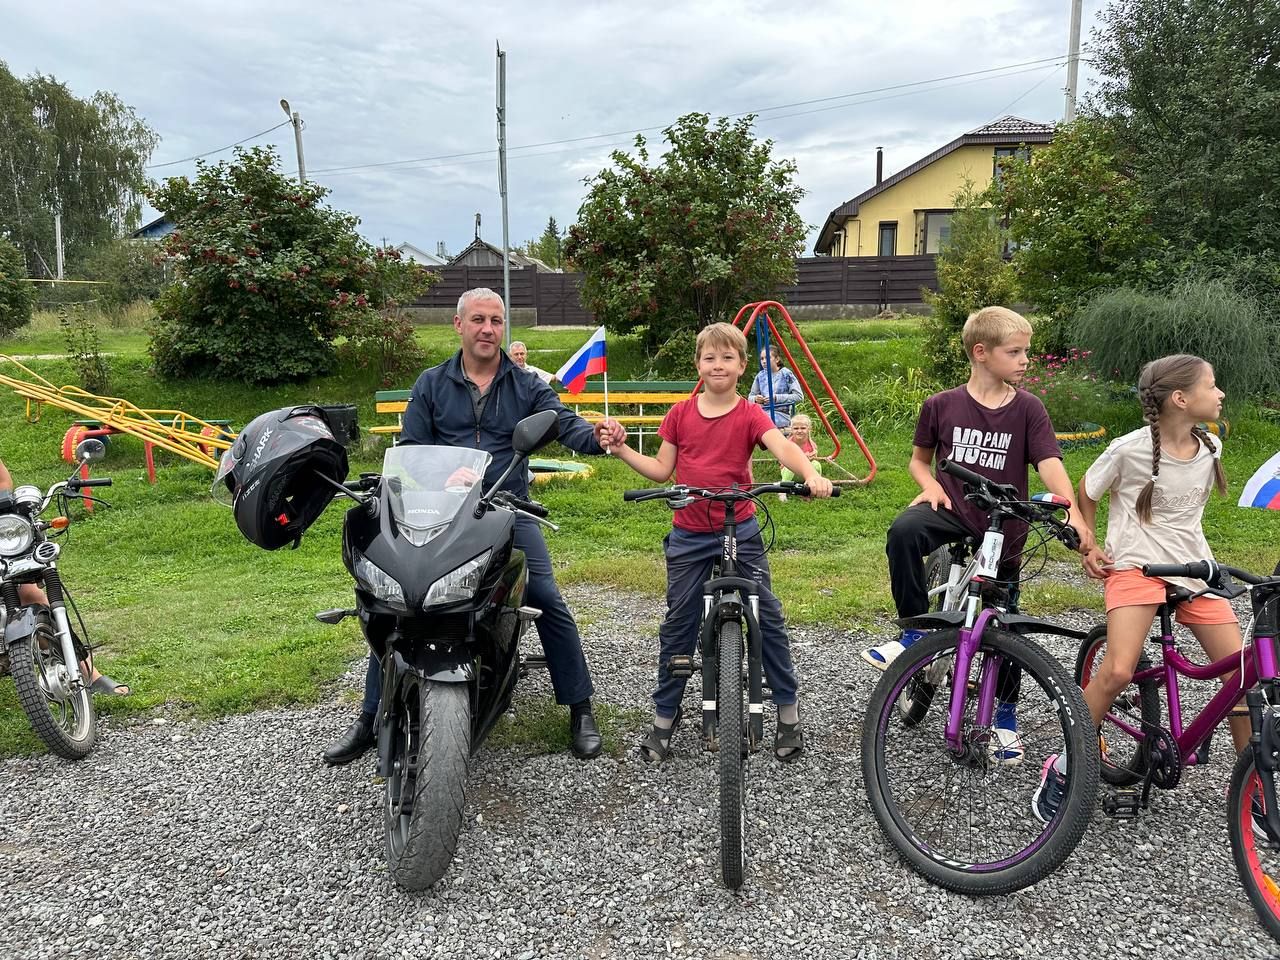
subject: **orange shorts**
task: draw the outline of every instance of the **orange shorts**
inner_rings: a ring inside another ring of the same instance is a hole
[[[1104,599],[1107,612],[1120,607],[1162,604],[1166,598],[1166,583],[1161,579],[1144,576],[1139,568],[1111,572],[1104,582]],[[1197,624],[1220,624],[1237,622],[1237,618],[1229,602],[1219,597],[1201,596],[1190,601],[1178,604],[1175,609],[1175,620],[1183,625]]]

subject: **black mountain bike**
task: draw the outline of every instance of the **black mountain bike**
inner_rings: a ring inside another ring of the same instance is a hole
[[[724,884],[732,890],[741,887],[745,870],[746,761],[749,753],[757,750],[763,741],[764,684],[761,633],[758,620],[759,586],[754,580],[738,575],[735,503],[754,500],[763,515],[762,527],[772,523],[766,506],[758,497],[772,493],[808,496],[808,487],[795,481],[740,488],[707,489],[684,486],[624,491],[624,501],[666,500],[671,509],[681,509],[699,501],[724,503],[723,551],[704,587],[704,612],[699,635],[700,669],[702,682],[702,734],[718,752],[721,843],[721,871]],[[695,655],[670,657],[667,667],[672,676],[689,678],[700,670]],[[745,709],[744,704],[744,654],[746,658]],[[831,495],[838,496],[841,488],[835,487]]]

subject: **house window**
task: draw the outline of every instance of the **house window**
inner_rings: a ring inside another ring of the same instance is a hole
[[[1016,157],[1025,160],[1029,160],[1030,150],[1025,146],[1018,147],[996,147],[994,151],[993,164],[993,178],[998,185],[1001,181],[1002,176],[999,162],[1003,159]]]
[[[896,255],[898,222],[880,222],[879,230],[878,255],[884,257]]]
[[[922,253],[929,254],[936,254],[950,240],[952,211],[927,211],[924,216]]]

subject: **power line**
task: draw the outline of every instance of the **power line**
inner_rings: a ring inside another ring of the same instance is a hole
[[[329,176],[358,175],[393,164],[415,164],[412,166],[401,166],[400,170],[426,170],[444,167],[456,167],[491,163],[496,150],[488,150],[442,156],[415,161],[398,161],[345,168],[334,168]],[[1047,64],[997,76],[984,76],[924,89],[913,89],[905,92],[848,103],[830,105],[810,110],[761,118],[761,123],[834,110],[865,105],[952,88],[993,79],[1000,79],[1048,69],[1055,65]],[[625,139],[596,144],[583,144],[579,141],[592,138],[574,138],[569,140],[527,145],[519,149],[525,149],[562,143],[576,143],[561,149],[509,156],[509,160],[530,159],[576,152],[588,147],[609,148],[626,145],[629,141]],[[1056,57],[1058,70],[1065,64],[1065,56]],[[616,137],[644,131],[626,131],[612,134]],[[919,82],[901,86],[919,86]],[[823,98],[812,102],[821,102],[832,98]],[[481,157],[484,159],[454,159]],[[518,148],[508,147],[509,151]]]
[[[179,160],[162,163],[145,165],[144,169],[156,169],[185,163],[223,152],[263,136],[291,123],[291,120],[286,120],[266,130],[223,147]]]
[[[1064,56],[1060,54],[1054,56],[924,80],[920,80],[827,97],[804,100],[730,114],[730,118],[761,114],[772,111],[867,96],[872,94],[942,83],[949,80],[977,77],[996,79],[1000,78],[983,76],[1026,67],[1064,61]],[[439,160],[449,160],[483,156],[488,157],[495,155],[497,150],[485,150],[445,155],[348,165],[314,170],[314,174],[333,174],[380,167],[421,164]],[[656,125],[642,128],[554,140],[508,147],[508,152],[628,136],[665,129],[666,125]],[[859,103],[878,102],[877,100],[866,100]],[[775,116],[760,119],[783,119]],[[1005,76],[1018,75],[1005,72]],[[805,115],[801,113],[787,116]],[[857,104],[840,104],[846,106]]]
[[[1004,107],[999,110],[998,114],[1004,114],[1018,103],[1037,89],[1049,79],[1053,77],[1067,65],[1065,61],[1057,66],[1052,72],[1047,74],[1012,101]]]

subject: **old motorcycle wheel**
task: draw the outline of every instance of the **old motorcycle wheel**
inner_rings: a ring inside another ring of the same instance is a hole
[[[37,735],[55,754],[70,760],[83,759],[96,743],[96,717],[91,695],[86,683],[73,687],[70,668],[64,661],[60,644],[47,617],[42,615],[37,626],[29,638],[8,647],[10,667],[20,703]]]
[[[390,767],[385,784],[384,825],[386,855],[389,871],[396,883],[409,890],[426,890],[444,875],[453,857],[461,831],[470,752],[471,728],[469,693],[466,685],[407,678],[399,689]]]

